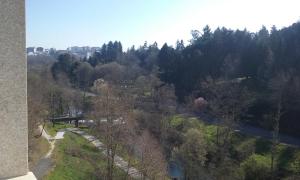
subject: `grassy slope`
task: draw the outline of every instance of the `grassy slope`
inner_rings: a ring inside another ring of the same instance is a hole
[[[122,144],[119,144],[117,147],[116,154],[124,159],[125,161],[130,162],[130,166],[134,167],[138,169],[138,165],[139,163],[137,158],[132,156],[129,156],[128,151],[127,152],[126,147],[122,146]],[[105,142],[104,138],[100,136],[97,136],[96,130],[95,130],[88,128],[83,128],[81,129],[89,134],[93,135],[98,138],[101,142]]]
[[[52,136],[55,136],[57,132],[61,129],[72,127],[75,127],[71,124],[63,123],[62,122],[58,122],[57,124],[56,122],[54,127],[52,127],[52,123],[48,123],[45,125],[45,129],[48,134]]]
[[[54,153],[54,157],[56,166],[45,179],[52,180],[66,180],[70,179],[74,180],[91,179],[102,179],[105,168],[106,159],[105,158],[98,149],[93,146],[93,145],[83,138],[79,136],[72,133],[66,133],[64,139],[58,142]],[[115,179],[124,179],[125,173],[119,169],[116,168]]]

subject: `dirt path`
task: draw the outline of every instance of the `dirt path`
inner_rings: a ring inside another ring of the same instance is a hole
[[[50,144],[50,148],[46,155],[41,159],[39,161],[36,166],[32,170],[35,175],[37,179],[42,179],[54,166],[55,165],[51,158],[53,151],[55,148],[55,143],[57,139],[59,139],[63,138],[63,136],[64,132],[59,132],[55,137],[51,137],[42,127],[43,126],[39,126],[40,131],[42,131],[42,137],[46,139],[49,143]]]

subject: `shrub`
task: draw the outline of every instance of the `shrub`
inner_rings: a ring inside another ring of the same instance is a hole
[[[241,166],[245,173],[245,179],[248,180],[263,180],[267,179],[270,175],[270,171],[271,167],[270,168],[271,161],[268,157],[256,154],[253,154],[242,163]]]
[[[288,168],[289,171],[293,172],[293,174],[295,174],[300,175],[300,152],[298,152],[294,154],[292,162],[289,163]]]

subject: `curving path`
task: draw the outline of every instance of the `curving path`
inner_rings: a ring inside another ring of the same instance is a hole
[[[54,164],[51,158],[51,156],[55,147],[56,138],[57,136],[54,137],[54,138],[49,135],[42,127],[43,126],[39,126],[40,131],[42,131],[42,137],[46,139],[50,145],[50,148],[46,155],[42,158],[41,158],[37,164],[33,169],[32,171],[35,175],[37,179],[42,179],[54,166]]]
[[[57,133],[55,137],[50,136],[45,130],[43,130],[41,126],[39,127],[42,132],[42,136],[46,139],[47,139],[50,145],[50,148],[47,154],[41,159],[39,161],[33,170],[32,170],[35,175],[37,179],[41,179],[54,167],[54,163],[53,163],[51,158],[55,145],[56,140],[63,139],[63,138],[65,131],[71,132],[80,135],[91,143],[98,149],[106,156],[107,155],[105,145],[96,138],[77,128],[70,128],[62,129],[58,132]],[[142,178],[142,174],[135,168],[134,167],[130,167],[128,163],[124,159],[117,155],[115,155],[115,162],[114,160],[115,165],[121,169],[126,172],[128,172],[129,176],[130,176],[135,179],[140,179]]]

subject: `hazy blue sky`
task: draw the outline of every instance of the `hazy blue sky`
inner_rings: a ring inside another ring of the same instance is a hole
[[[182,39],[186,41],[191,38],[190,31],[194,29],[201,30],[207,23],[213,29],[219,26],[223,26],[233,29],[242,29],[246,28],[251,31],[257,31],[263,24],[269,29],[273,24],[280,28],[289,25],[296,21],[300,20],[300,0],[26,0],[27,40],[27,46],[42,46],[47,48],[54,47],[60,49],[64,49],[70,46],[100,46],[105,42],[112,40],[120,40],[125,48],[135,45],[137,46],[142,45],[146,40],[150,44],[157,40],[159,47],[165,42],[174,45],[177,39]]]

